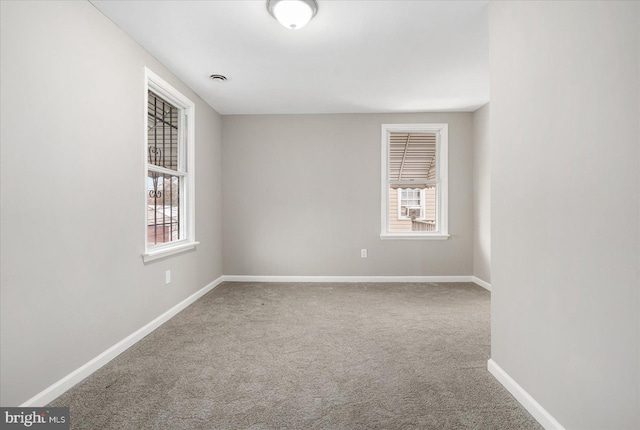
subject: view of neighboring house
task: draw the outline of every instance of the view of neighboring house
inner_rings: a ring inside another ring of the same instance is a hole
[[[467,0],[272,0],[226,1],[0,0],[0,429],[65,406],[65,423],[90,430],[218,428],[375,428],[613,430],[640,429],[640,0],[471,1]],[[305,27],[276,12],[289,5],[304,11]],[[94,222],[96,213],[109,224]]]
[[[390,137],[389,166],[389,180],[399,182],[406,181],[415,182],[415,186],[405,187],[398,185],[392,185],[389,190],[389,231],[395,232],[418,231],[436,231],[437,196],[436,157],[437,139],[436,133],[413,133],[391,132]]]

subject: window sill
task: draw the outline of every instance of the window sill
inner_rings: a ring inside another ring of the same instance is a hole
[[[424,234],[408,233],[382,233],[380,236],[381,240],[447,240],[450,236],[449,234],[439,233]]]
[[[168,247],[160,249],[153,250],[146,253],[142,254],[143,261],[145,263],[172,255],[190,250],[195,248],[200,242],[189,242],[187,243],[183,243]]]

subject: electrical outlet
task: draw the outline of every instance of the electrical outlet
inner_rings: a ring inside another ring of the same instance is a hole
[[[171,282],[171,271],[169,270],[168,269],[165,273],[165,284],[170,284]]]
[[[367,258],[368,254],[367,249],[361,249],[361,258]]]

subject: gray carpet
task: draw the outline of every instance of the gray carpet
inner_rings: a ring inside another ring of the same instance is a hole
[[[70,406],[72,429],[263,429],[282,428],[313,429],[541,429],[537,423],[485,369],[490,353],[490,294],[471,283],[412,284],[224,283],[55,401],[50,406]]]

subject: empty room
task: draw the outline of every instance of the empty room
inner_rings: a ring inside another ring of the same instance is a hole
[[[640,1],[206,0],[0,0],[0,427],[10,429],[557,429],[630,430],[640,428]]]

